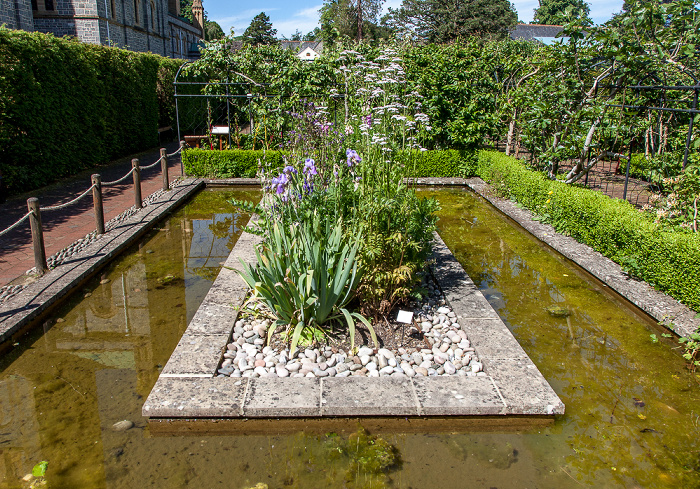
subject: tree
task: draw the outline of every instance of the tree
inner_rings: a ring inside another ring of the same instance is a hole
[[[209,41],[221,39],[226,36],[222,29],[218,23],[214,21],[209,21],[205,16],[205,29],[204,27],[205,35],[205,40]]]
[[[277,43],[276,37],[277,30],[272,28],[269,16],[262,12],[255,17],[254,17],[249,26],[244,33],[244,43],[257,45],[260,44],[264,44],[268,45]]]
[[[517,23],[517,15],[512,4],[507,0],[403,0],[401,7],[397,10],[391,10],[391,19],[388,23],[395,31],[402,32],[414,37],[436,43],[450,42],[470,37],[492,38],[501,39],[507,37],[509,30]]]
[[[192,0],[180,0],[180,17],[187,19],[191,24],[193,21],[192,4]]]
[[[593,22],[589,15],[590,13],[590,6],[583,0],[539,0],[539,6],[535,11],[533,23],[552,25],[563,25],[572,22],[577,22],[581,25],[590,26]]]
[[[384,0],[324,0],[324,4],[320,10],[321,35],[324,40],[331,41],[343,36],[354,37],[360,41],[364,38],[374,39],[385,36],[385,30],[377,24],[381,6]]]
[[[311,31],[304,35],[302,39],[304,41],[313,41],[320,40],[321,38],[321,30],[318,26]]]

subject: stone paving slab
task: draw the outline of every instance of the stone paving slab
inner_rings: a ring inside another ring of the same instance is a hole
[[[172,355],[143,407],[142,414],[153,419],[219,418],[224,419],[365,417],[397,416],[423,418],[433,416],[482,416],[527,415],[548,416],[564,413],[564,405],[439,237],[435,234],[433,274],[468,335],[484,367],[484,373],[472,376],[427,377],[267,378],[247,378],[215,377],[237,317],[236,301],[243,302],[247,290],[233,268],[240,268],[240,260],[252,264],[256,259],[254,248],[260,238],[244,232]]]
[[[502,415],[507,406],[495,386],[491,378],[484,376],[463,378],[455,376],[435,377],[413,377],[412,380],[421,409],[420,415]]]
[[[244,415],[250,417],[312,417],[321,415],[321,379],[317,378],[260,378],[250,379],[249,386],[243,410]]]
[[[240,413],[247,384],[247,379],[215,378],[165,378],[161,376],[154,386],[149,397],[150,405],[144,408],[144,416],[152,408],[157,409],[160,414],[166,417],[179,417],[184,411],[193,417],[217,417],[222,412],[231,412]]]
[[[55,268],[24,288],[18,295],[0,304],[0,344],[10,340],[37,319],[60,300],[65,297],[96,273],[117,255],[129,247],[147,232],[153,224],[171,212],[205,185],[201,179],[188,179],[169,191],[165,192],[151,203],[97,239],[69,260]]]
[[[383,377],[378,378],[360,377],[354,377],[340,378],[322,378],[322,391],[323,415],[328,416],[419,416],[419,407],[411,379],[407,378]]]
[[[502,320],[488,318],[486,319],[460,319],[460,324],[470,340],[472,345],[479,353],[479,358],[497,358],[526,359],[528,356],[514,337],[507,329],[504,331],[502,327],[497,323]]]
[[[178,343],[174,351],[161,373],[161,377],[211,377],[219,365],[222,351],[230,337],[230,333],[214,334],[191,334],[187,330]]]

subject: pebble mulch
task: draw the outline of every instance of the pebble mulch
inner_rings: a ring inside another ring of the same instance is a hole
[[[89,245],[100,238],[96,231],[92,231],[83,238],[77,240],[53,255],[47,258],[47,264],[49,269],[53,269],[80,252]],[[140,210],[132,206],[105,223],[105,232],[109,231],[135,214]],[[22,291],[27,286],[23,284],[17,285],[7,285],[0,288],[0,304],[12,298]],[[145,207],[151,204],[165,192],[161,189],[148,196],[143,202],[143,206]],[[183,180],[179,177],[171,183],[171,188],[178,187]],[[26,271],[25,275],[31,275],[37,272],[34,267]]]
[[[288,347],[265,346],[266,331],[272,321],[247,315],[237,321],[234,327],[232,342],[228,345],[218,372],[218,377],[346,377],[353,376],[376,377],[390,376],[399,377],[458,375],[463,376],[484,376],[483,367],[465,332],[461,329],[454,312],[447,306],[443,295],[434,284],[430,283],[427,288],[432,292],[423,301],[413,304],[414,322],[410,335],[422,337],[426,347],[400,347],[394,350],[363,345],[353,351],[346,347],[325,345],[314,348],[299,349],[291,356]]]

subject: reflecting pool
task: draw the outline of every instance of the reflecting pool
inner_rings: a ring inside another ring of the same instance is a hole
[[[521,230],[480,198],[465,190],[422,191],[441,200],[439,232],[564,402],[568,412],[551,424],[520,431],[404,434],[377,428],[366,434],[359,426],[338,435],[311,431],[301,422],[297,434],[242,435],[193,433],[157,437],[140,415],[142,404],[248,219],[226,203],[231,197],[255,200],[260,195],[252,190],[206,190],[162,223],[55,311],[51,319],[21,339],[0,361],[0,487],[29,487],[22,479],[40,460],[48,461],[48,486],[69,488],[204,487],[250,488],[261,482],[272,488],[532,488],[618,487],[623,488],[700,487],[698,378],[687,371],[673,341],[663,338],[655,325],[609,293],[586,274]],[[550,313],[552,305],[565,307],[571,314],[558,317]],[[113,426],[124,419],[135,425],[120,431]]]

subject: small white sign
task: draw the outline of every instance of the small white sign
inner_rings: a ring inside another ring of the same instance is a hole
[[[397,321],[402,323],[411,324],[413,320],[413,312],[406,311],[402,310],[399,310],[397,318]]]

